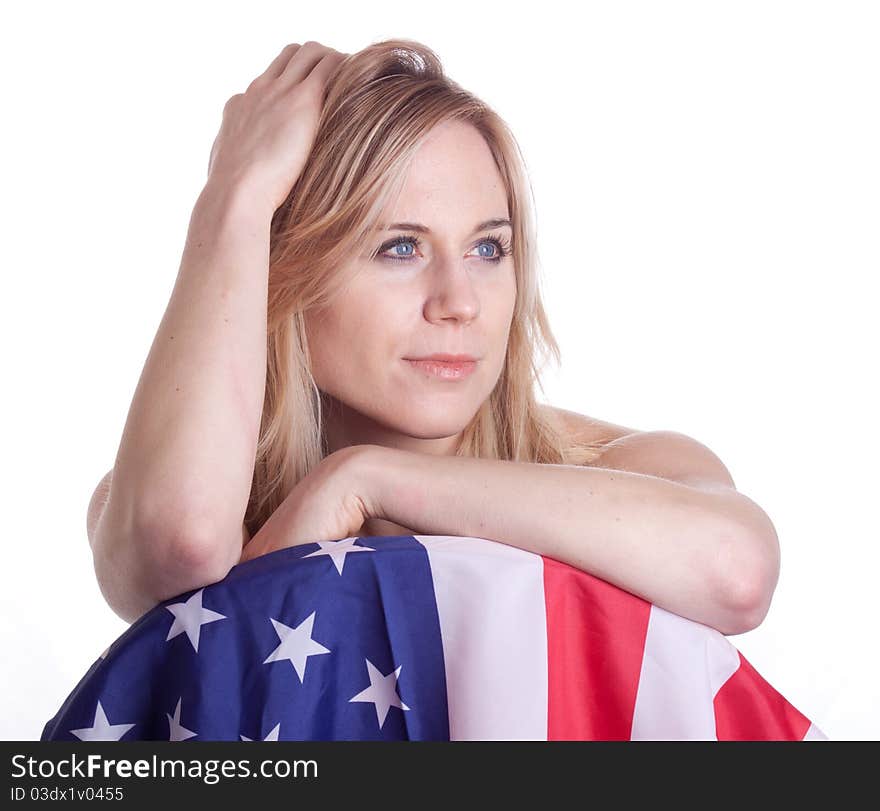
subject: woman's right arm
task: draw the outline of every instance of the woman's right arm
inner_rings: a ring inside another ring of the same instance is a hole
[[[118,615],[131,622],[159,601],[222,578],[241,556],[243,519],[250,492],[265,389],[269,231],[272,214],[236,186],[213,186],[208,182],[195,205],[176,283],[144,366],[124,428],[104,508],[91,538],[96,574],[106,600]]]
[[[103,508],[90,535],[96,574],[104,597],[119,616],[131,622],[160,601],[223,578],[240,559],[244,540],[243,520],[250,494],[265,391],[270,222],[298,177],[314,142],[325,82],[345,54],[311,41],[288,45],[244,93],[233,96],[224,108],[223,124],[212,149],[207,182],[193,210],[177,280],[140,377],[126,421]]]

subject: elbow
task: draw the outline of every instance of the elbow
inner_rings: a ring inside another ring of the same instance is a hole
[[[725,614],[727,618],[723,628],[719,629],[725,635],[736,635],[745,633],[759,627],[767,616],[772,598],[772,591],[754,584],[760,581],[756,578],[728,589],[725,605]]]
[[[182,578],[198,583],[193,588],[222,580],[240,557],[241,547],[240,536],[236,549],[226,538],[227,533],[217,532],[215,520],[209,520],[190,511],[185,515],[165,510],[152,520],[142,519],[139,523],[142,537],[151,539],[150,545],[154,551],[154,565],[160,574],[166,574],[172,585],[179,583]],[[233,560],[229,559],[237,550],[238,556]],[[182,588],[177,593],[190,589]]]
[[[218,582],[224,578],[236,561],[227,561],[223,554],[225,548],[216,535],[208,531],[180,533],[166,536],[166,541],[161,557],[161,570],[169,575],[172,590],[178,588],[173,594],[166,594],[162,600],[190,590]],[[184,587],[179,587],[182,582]]]
[[[106,602],[116,614],[127,622],[132,623],[163,601],[192,590],[219,581],[225,576],[215,548],[210,545],[210,539],[199,539],[192,533],[173,532],[140,526],[138,530],[108,534],[107,526],[97,535],[93,551],[94,568],[99,587]]]
[[[757,532],[753,529],[733,535],[726,543],[725,552],[722,556],[723,570],[721,575],[722,591],[729,620],[726,627],[722,632],[726,635],[734,635],[748,632],[760,626],[768,614],[778,580],[780,568],[780,550],[777,534],[768,520],[766,529]]]

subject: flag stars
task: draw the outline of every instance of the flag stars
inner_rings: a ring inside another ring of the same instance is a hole
[[[198,652],[200,636],[200,629],[202,625],[226,618],[225,616],[214,611],[202,607],[202,597],[204,589],[200,589],[185,602],[177,603],[167,606],[166,609],[173,614],[175,618],[166,638],[167,642],[185,631],[196,652]]]
[[[70,730],[71,734],[83,741],[119,741],[127,731],[131,729],[136,724],[119,724],[111,725],[99,700],[92,727]]]
[[[370,686],[350,699],[349,702],[365,702],[374,703],[380,730],[383,726],[389,710],[392,705],[408,712],[409,707],[403,704],[396,690],[398,678],[402,668],[402,664],[385,677],[367,658],[366,663],[370,681]]]
[[[174,716],[166,713],[169,722],[170,734],[169,741],[182,741],[197,735],[198,734],[182,726],[180,721],[182,698],[179,698],[175,711]]]
[[[302,557],[306,558],[324,555],[328,555],[332,558],[337,570],[342,576],[345,559],[348,553],[374,551],[374,549],[366,546],[355,546],[356,538],[351,538],[343,540],[318,542],[321,549]]]
[[[267,735],[262,741],[279,741],[280,725],[280,721]],[[251,741],[254,740],[243,735],[239,735],[242,741]]]
[[[277,620],[270,618],[281,642],[262,664],[278,661],[289,660],[293,665],[302,684],[308,656],[331,653],[331,651],[316,641],[311,636],[316,613],[314,611],[295,628],[289,626]]]

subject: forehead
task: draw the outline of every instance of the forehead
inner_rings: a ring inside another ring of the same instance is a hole
[[[462,122],[443,122],[431,131],[415,155],[408,169],[399,198],[386,212],[385,223],[406,220],[422,222],[429,226],[455,222],[459,218],[470,227],[479,219],[508,216],[507,192],[489,147],[479,132],[472,126]]]

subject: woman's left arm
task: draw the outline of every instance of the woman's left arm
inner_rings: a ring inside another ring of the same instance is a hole
[[[584,467],[430,455],[370,445],[359,484],[372,518],[383,519],[424,534],[480,537],[505,543],[570,564],[676,614],[706,624],[729,636],[756,628],[767,613],[779,572],[779,542],[772,522],[758,505],[732,487],[726,469],[706,447],[676,432],[647,432],[634,436],[651,439],[648,443],[622,443],[601,457],[601,467]],[[646,469],[653,469],[651,459],[676,460],[668,478],[634,470],[641,458]]]

